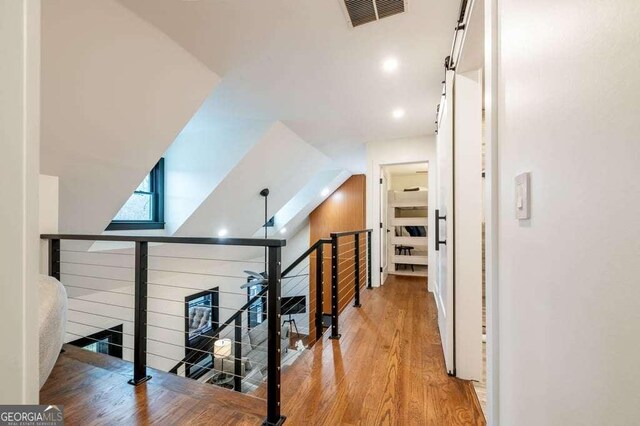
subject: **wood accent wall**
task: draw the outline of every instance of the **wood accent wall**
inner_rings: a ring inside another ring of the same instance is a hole
[[[310,246],[322,238],[330,238],[330,233],[366,229],[366,175],[353,175],[310,214]],[[331,310],[331,245],[324,245],[324,289],[323,312],[328,314]],[[316,263],[315,253],[311,256],[309,285],[310,305],[309,326],[310,334],[309,338],[312,343],[315,338],[315,279]],[[354,290],[354,280],[347,279],[338,291],[341,302],[338,307],[341,312],[349,301],[350,303]],[[354,239],[351,235],[340,239],[339,256],[353,256]],[[339,279],[347,278],[354,270],[353,262],[348,261],[339,266]],[[362,278],[366,273],[365,263],[366,245],[366,235],[360,237],[361,254],[362,260],[360,269]]]

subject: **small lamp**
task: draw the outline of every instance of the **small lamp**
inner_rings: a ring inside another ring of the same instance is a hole
[[[232,343],[231,339],[226,338],[224,339],[219,339],[214,342],[214,350],[213,354],[215,359],[221,359],[221,379],[226,379],[226,373],[224,367],[224,360],[230,357],[231,353]]]

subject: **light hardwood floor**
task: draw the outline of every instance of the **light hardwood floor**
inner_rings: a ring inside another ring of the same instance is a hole
[[[347,308],[340,316],[341,340],[329,340],[327,335],[283,373],[283,414],[288,416],[287,424],[295,425],[484,425],[485,421],[472,383],[448,376],[445,367],[437,324],[437,309],[432,294],[428,293],[425,278],[390,276],[383,287],[362,291],[362,308]]]
[[[287,425],[485,425],[484,419],[472,383],[447,376],[438,333],[436,307],[432,295],[427,292],[425,278],[391,276],[384,287],[362,291],[362,308],[347,307],[340,317],[342,339],[329,340],[327,335],[293,364],[282,371],[282,413],[287,416]],[[131,364],[115,358],[90,353],[74,347],[67,347],[67,351],[61,355],[49,379],[41,391],[41,404],[64,404],[67,423],[74,424],[249,425],[260,425],[267,410],[264,401],[150,369],[152,380],[135,388],[125,383],[131,374]]]
[[[132,377],[131,364],[116,358],[87,351],[65,344],[65,352],[61,354],[50,376],[40,392],[40,403],[48,405],[64,405],[65,423],[69,425],[185,425],[261,425],[266,412],[266,404],[260,400],[228,390],[194,381],[148,368],[148,374],[153,376],[151,380],[136,387],[129,385],[126,381]]]

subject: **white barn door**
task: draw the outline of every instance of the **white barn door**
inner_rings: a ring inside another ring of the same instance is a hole
[[[436,276],[435,297],[438,309],[438,321],[447,371],[451,374],[455,374],[455,321],[454,262],[454,226],[454,195],[453,190],[454,168],[453,159],[454,137],[454,112],[453,107],[454,71],[447,71],[445,86],[447,95],[440,106],[437,141],[437,198],[436,208],[440,217],[434,218],[436,228],[431,235],[435,238],[436,252],[435,266]]]

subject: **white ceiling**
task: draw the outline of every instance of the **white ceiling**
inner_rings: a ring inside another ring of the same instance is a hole
[[[457,1],[423,0],[410,2],[407,12],[355,28],[348,27],[339,0],[209,0],[191,1],[169,0],[118,0],[124,5],[168,35],[220,76],[222,80],[215,90],[211,105],[218,119],[241,119],[261,121],[281,121],[298,135],[353,172],[362,172],[365,167],[363,143],[429,134],[434,132],[435,109],[440,97],[444,57],[448,54],[458,6]],[[395,56],[401,64],[395,75],[381,72],[381,63],[388,56]],[[398,121],[391,118],[391,110],[403,107],[407,115]]]

